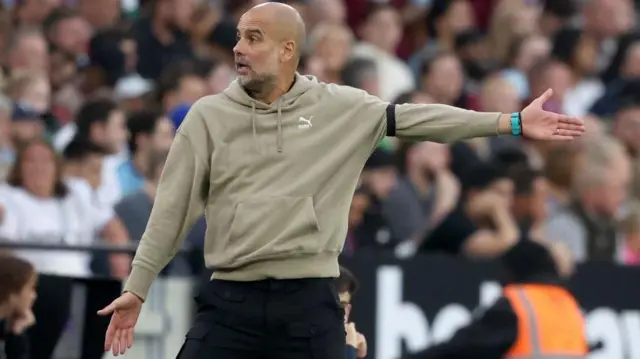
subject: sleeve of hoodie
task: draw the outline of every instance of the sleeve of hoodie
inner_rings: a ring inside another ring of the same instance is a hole
[[[198,101],[191,108],[176,135],[168,155],[158,186],[153,208],[145,231],[139,245],[132,263],[132,272],[125,285],[125,290],[145,299],[152,282],[178,251],[189,230],[204,211],[208,191],[210,170],[207,158],[212,148]]]
[[[376,132],[380,138],[387,136],[394,136],[404,140],[415,141],[427,141],[443,143],[449,143],[468,138],[497,136],[499,113],[477,112],[446,105],[436,104],[393,104],[383,101],[376,97],[367,94],[363,91],[348,87],[342,87],[340,96],[349,100],[348,106],[356,105],[370,117],[380,121]]]

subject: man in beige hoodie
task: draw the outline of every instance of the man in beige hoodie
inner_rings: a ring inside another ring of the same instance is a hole
[[[540,140],[570,140],[583,134],[584,127],[581,120],[543,111],[542,106],[551,93],[546,93],[518,114],[479,113],[442,105],[390,104],[357,89],[317,82],[315,78],[298,75],[296,70],[304,43],[305,27],[300,15],[291,7],[277,3],[267,3],[253,8],[243,15],[238,24],[239,41],[234,49],[238,78],[221,94],[204,97],[194,104],[176,135],[161,178],[154,208],[132,265],[132,272],[121,296],[99,313],[112,316],[104,348],[122,354],[132,345],[134,327],[152,281],[178,250],[188,230],[204,210],[208,225],[204,248],[206,264],[215,270],[212,279],[197,297],[199,308],[197,319],[178,355],[179,359],[214,358],[333,359],[343,357],[345,350],[344,315],[333,282],[339,273],[338,258],[345,239],[350,201],[365,162],[383,136],[396,136],[406,140],[450,142],[472,137],[514,134]]]

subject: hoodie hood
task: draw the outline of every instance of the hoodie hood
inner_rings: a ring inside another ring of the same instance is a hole
[[[277,151],[282,153],[284,141],[282,127],[282,111],[294,111],[298,107],[304,107],[305,102],[302,96],[318,85],[318,80],[313,76],[308,75],[304,76],[297,73],[295,75],[295,81],[291,89],[272,104],[268,104],[254,99],[248,95],[237,79],[233,81],[227,89],[223,93],[228,99],[236,103],[251,109],[251,116],[254,144],[257,140],[257,132],[256,128],[257,114],[265,114],[277,112]],[[311,97],[306,97],[311,101]]]
[[[293,106],[297,99],[319,83],[315,76],[307,75],[301,75],[298,73],[295,74],[295,81],[291,89],[272,104],[267,104],[256,100],[250,97],[241,85],[237,79],[232,82],[228,88],[223,91],[223,92],[230,100],[234,102],[250,108],[254,106],[258,110],[271,110],[276,109],[279,103],[282,109],[287,109],[292,106]]]

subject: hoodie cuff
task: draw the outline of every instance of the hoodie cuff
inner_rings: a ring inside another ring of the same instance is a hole
[[[144,301],[145,301],[151,286],[152,282],[156,279],[157,275],[153,272],[145,268],[139,266],[133,265],[131,273],[125,284],[123,292],[130,292],[137,296]]]

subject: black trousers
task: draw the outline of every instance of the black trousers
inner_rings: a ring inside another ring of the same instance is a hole
[[[204,286],[196,297],[198,311],[194,325],[186,336],[186,340],[176,359],[222,358],[227,359],[331,359],[344,358],[345,350],[344,311],[340,304],[332,278],[313,278],[311,279],[279,280],[268,280],[252,282],[237,282],[214,280]]]

